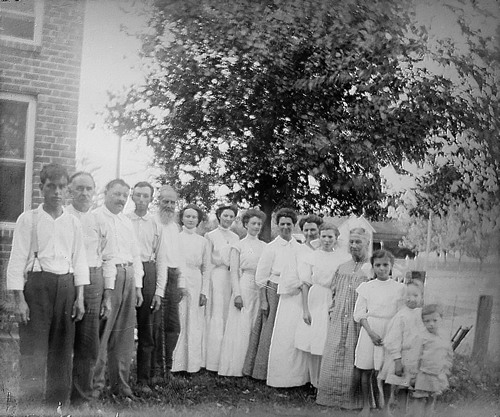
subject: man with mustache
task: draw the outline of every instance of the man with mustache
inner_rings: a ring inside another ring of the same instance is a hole
[[[40,173],[40,190],[43,197],[43,203],[33,210],[26,211],[18,218],[14,231],[12,249],[7,270],[7,289],[13,290],[17,313],[20,319],[19,329],[20,347],[20,399],[24,402],[38,402],[42,401],[51,406],[68,403],[71,389],[72,358],[75,332],[75,322],[81,320],[84,314],[84,286],[89,284],[89,270],[87,264],[81,225],[77,219],[66,212],[63,206],[69,178],[66,168],[58,164],[50,164],[43,167]]]
[[[131,220],[123,212],[129,194],[130,186],[121,179],[114,179],[105,186],[105,194],[104,205],[95,210],[99,222],[105,225],[107,236],[107,243],[103,253],[103,270],[104,284],[106,288],[113,288],[111,299],[111,311],[104,325],[96,368],[94,376],[94,397],[98,397],[105,385],[105,367],[108,362],[109,381],[112,394],[134,400],[135,398],[129,384],[130,368],[134,350],[135,308],[141,306],[143,301],[142,288],[143,266],[141,260],[139,247]]]
[[[157,363],[158,371],[156,375],[163,374],[165,379],[169,380],[173,359],[173,354],[180,334],[179,302],[186,293],[185,282],[180,271],[183,260],[179,248],[179,226],[175,221],[175,210],[178,197],[177,193],[170,185],[165,185],[160,188],[159,197],[159,208],[158,221],[161,229],[162,241],[161,246],[162,266],[158,265],[158,271],[157,278],[158,282],[166,282],[164,296],[162,300],[162,317],[163,325],[161,331],[161,342],[157,348],[156,357],[159,359]],[[160,379],[158,375],[155,379]]]
[[[84,287],[84,296],[85,314],[82,320],[76,323],[75,334],[71,399],[72,404],[92,403],[93,387],[93,377],[99,349],[99,329],[100,319],[106,319],[110,314],[112,289],[109,284],[105,288],[102,269],[102,252],[106,242],[106,233],[103,224],[99,223],[95,214],[91,209],[95,192],[95,183],[91,174],[86,172],[77,172],[70,178],[69,187],[73,202],[65,208],[67,212],[76,217],[82,225],[85,249],[89,268],[90,284]]]

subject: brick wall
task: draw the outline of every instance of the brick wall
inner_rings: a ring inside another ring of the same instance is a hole
[[[0,38],[0,92],[23,94],[36,98],[36,116],[34,146],[32,207],[36,207],[41,201],[38,186],[38,173],[43,165],[52,162],[60,163],[66,166],[70,172],[74,171],[75,160],[79,94],[85,1],[79,0],[45,0],[44,5],[41,45],[28,45]],[[5,301],[5,271],[12,239],[12,225],[2,225],[0,229],[0,291]]]

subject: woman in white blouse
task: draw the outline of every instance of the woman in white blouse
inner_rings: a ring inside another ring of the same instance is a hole
[[[249,343],[250,333],[259,312],[259,288],[255,282],[255,275],[259,259],[266,244],[258,238],[261,229],[266,216],[261,210],[249,209],[242,217],[242,224],[247,230],[247,236],[235,244],[231,250],[230,261],[230,269],[232,284],[232,294],[229,309],[228,317],[223,339],[219,370],[219,375],[230,376],[243,376],[242,370]]]
[[[207,299],[209,279],[208,275],[210,262],[208,241],[197,233],[197,227],[204,218],[204,213],[197,205],[189,204],[180,211],[179,215],[182,231],[179,235],[179,242],[185,264],[181,268],[181,272],[185,279],[187,294],[182,299],[179,305],[179,311],[181,330],[173,356],[172,372],[185,371],[192,373],[198,372],[203,365],[202,338],[205,322],[205,307]]]
[[[239,240],[239,236],[229,229],[233,222],[237,214],[237,208],[234,206],[221,206],[216,211],[216,216],[219,222],[219,227],[204,235],[208,241],[211,260],[211,267],[207,325],[206,334],[206,369],[212,371],[218,372],[223,335],[226,323],[231,295],[230,254],[230,250]]]

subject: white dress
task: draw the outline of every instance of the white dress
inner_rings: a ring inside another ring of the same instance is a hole
[[[395,315],[401,303],[405,286],[403,284],[390,279],[383,281],[374,278],[373,280],[360,284],[356,291],[359,295],[355,305],[353,317],[356,322],[360,322],[362,318],[366,318],[371,329],[384,339],[389,322]],[[382,346],[375,346],[365,329],[361,328],[359,337],[355,352],[355,367],[367,370],[371,369],[380,370],[382,365],[384,352]]]
[[[308,247],[297,243],[288,254],[284,268],[281,275],[278,291],[280,295],[271,342],[268,366],[267,385],[275,387],[288,387],[301,386],[309,382],[309,359],[306,353],[295,347],[295,333],[298,322],[302,319],[302,301],[300,288],[301,284],[298,276],[297,265],[298,259],[303,257],[313,250]]]
[[[205,338],[206,358],[205,369],[218,372],[222,341],[228,313],[231,294],[230,259],[230,251],[233,245],[239,241],[239,236],[233,232],[219,226],[218,228],[206,234],[205,236],[209,243],[209,250],[211,257],[211,263],[210,286],[207,307],[206,334]]]
[[[250,333],[259,312],[259,288],[255,282],[255,273],[259,259],[266,244],[253,236],[247,235],[245,238],[235,244],[232,249],[231,260],[232,293],[229,305],[229,311],[223,338],[219,368],[218,374],[226,376],[243,376],[242,371],[249,343]],[[241,296],[244,307],[240,310],[234,306],[234,300],[237,296]]]
[[[172,372],[184,371],[191,372],[198,372],[203,365],[202,358],[202,336],[205,324],[205,307],[199,307],[199,300],[200,294],[207,295],[208,291],[209,256],[207,239],[196,233],[195,229],[186,229],[184,226],[182,231],[179,235],[179,244],[184,256],[184,264],[181,268],[187,294],[179,304],[179,314],[181,329],[176,347],[173,354]]]
[[[332,298],[332,282],[336,271],[339,265],[345,261],[345,257],[337,252],[328,252],[321,250],[316,250],[306,256],[299,266],[299,278],[303,284],[310,285],[308,296],[308,304],[311,317],[311,325],[305,323],[302,316],[298,324],[295,335],[295,346],[299,349],[314,355],[322,355],[326,339],[328,324],[328,313]]]

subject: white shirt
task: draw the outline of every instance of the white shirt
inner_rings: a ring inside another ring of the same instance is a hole
[[[146,213],[143,217],[138,216],[135,212],[127,213],[127,216],[132,222],[136,235],[137,240],[139,245],[140,255],[142,262],[147,262],[155,259],[160,241],[160,229],[158,224],[150,213]]]
[[[135,286],[142,289],[143,268],[139,248],[131,220],[124,213],[114,214],[103,205],[94,211],[99,223],[104,224],[107,242],[102,254],[103,262],[103,275],[105,283],[105,288],[115,289],[114,287],[117,271],[116,264],[129,263],[133,263]]]
[[[265,286],[268,280],[278,284],[279,285],[284,283],[285,277],[291,270],[296,272],[297,254],[300,249],[300,244],[292,237],[290,241],[286,241],[282,237],[278,236],[265,247],[259,260],[256,273],[255,282],[260,286]]]
[[[85,251],[82,228],[79,221],[73,216],[66,212],[64,208],[62,214],[56,219],[43,210],[43,203],[37,209],[25,212],[19,216],[15,226],[11,253],[7,270],[7,290],[24,290],[24,273],[31,270],[48,272],[60,275],[70,273],[74,273],[74,285],[78,286],[90,284],[89,273]],[[32,237],[33,214],[36,210],[37,221],[38,261],[34,263],[34,247],[31,243]]]
[[[90,210],[86,212],[81,212],[75,209],[73,205],[70,205],[64,208],[69,213],[76,217],[80,221],[82,228],[88,266],[91,267],[100,267],[102,264],[102,250],[105,244],[104,231],[98,223],[95,213],[91,212]]]
[[[182,276],[182,269],[184,269],[184,260],[180,248],[179,234],[180,232],[179,226],[173,221],[163,224],[158,216],[155,220],[156,220],[159,226],[160,232],[160,242],[157,254],[157,288],[155,294],[158,295],[163,296],[165,287],[167,283],[168,273],[168,268],[178,268],[180,274],[178,280],[178,288],[185,288],[185,277]]]

